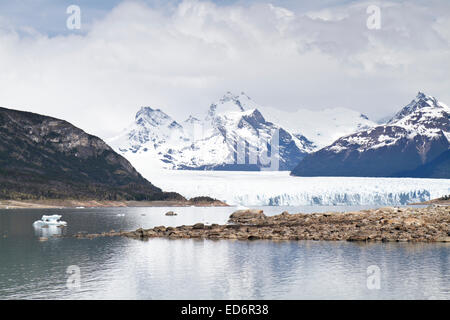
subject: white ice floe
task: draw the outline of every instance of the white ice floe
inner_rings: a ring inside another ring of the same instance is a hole
[[[48,226],[66,226],[67,224],[67,222],[59,220],[63,217],[60,215],[43,215],[41,219],[42,220],[38,220],[33,223],[33,226],[37,227]]]

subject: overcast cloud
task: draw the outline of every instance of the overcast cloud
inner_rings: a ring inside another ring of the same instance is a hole
[[[245,92],[260,104],[285,110],[342,107],[358,110],[375,119],[391,114],[410,101],[420,89],[450,105],[450,3],[446,1],[383,1],[373,2],[323,1],[331,6],[312,7],[296,5],[286,0],[278,3],[230,1],[221,5],[208,1],[185,0],[166,4],[131,1],[116,2],[113,7],[80,5],[82,13],[82,30],[73,32],[65,29],[59,33],[53,18],[65,27],[65,9],[53,11],[49,16],[47,29],[42,17],[35,22],[25,23],[20,8],[0,5],[0,105],[59,117],[67,120],[91,133],[104,137],[119,131],[129,123],[140,106],[147,105],[162,109],[179,120],[204,110],[227,91]],[[371,3],[381,7],[381,30],[369,30],[366,25],[368,7]]]

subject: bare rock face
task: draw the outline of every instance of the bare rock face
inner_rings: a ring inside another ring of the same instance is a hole
[[[239,210],[234,212],[230,217],[229,222],[243,224],[254,224],[262,220],[266,219],[266,217],[263,212],[263,210],[251,209],[247,209],[245,210]]]

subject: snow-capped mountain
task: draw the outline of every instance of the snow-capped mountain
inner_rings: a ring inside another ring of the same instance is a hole
[[[136,115],[135,120],[126,130],[116,137],[108,141],[114,148],[128,159],[139,169],[144,172],[150,167],[176,169],[250,170],[268,169],[273,170],[291,170],[307,153],[312,151],[312,143],[306,138],[300,134],[294,135],[278,125],[267,121],[259,110],[259,106],[243,93],[236,95],[229,92],[218,101],[212,104],[204,115],[199,117],[189,116],[184,122],[178,122],[160,110],[147,107],[141,108]]]
[[[116,151],[124,156],[140,170],[144,167],[151,167],[157,169],[163,168],[165,163],[170,163],[170,158],[171,148],[176,146],[181,147],[190,141],[184,131],[182,126],[169,116],[159,109],[154,109],[147,106],[140,109],[136,114],[134,122],[117,136],[107,141]]]
[[[356,111],[344,108],[330,108],[314,111],[315,110],[299,109],[294,112],[284,111],[273,108],[266,107],[261,110],[268,118],[282,126],[294,134],[300,133],[312,141],[316,150],[326,146],[332,143],[341,137],[347,135],[373,127],[378,124],[368,119],[368,117]]]
[[[415,99],[401,110],[391,119],[385,125],[381,125],[343,137],[326,147],[305,157],[293,171],[292,175],[305,176],[409,176],[408,172],[411,172],[420,167],[433,161],[449,149],[450,131],[450,108],[433,97],[419,92]],[[445,175],[435,173],[428,168],[428,173],[423,175],[427,177],[450,177],[450,171]],[[440,166],[444,163],[440,161]],[[414,176],[418,176],[417,171]]]

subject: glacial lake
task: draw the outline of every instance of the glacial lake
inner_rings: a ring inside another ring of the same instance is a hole
[[[68,236],[83,230],[90,233],[114,230],[133,230],[140,227],[148,228],[159,225],[174,226],[198,222],[211,223],[225,223],[235,207],[210,208],[155,208],[124,208],[0,210],[0,299],[450,299],[450,244],[366,243],[312,241],[287,242],[210,240],[177,240],[155,239],[143,241],[117,237],[113,238],[79,239],[68,237],[51,237],[62,231],[58,228],[34,229],[32,223],[44,214],[61,214],[68,225],[63,232]],[[266,214],[271,215],[287,210],[292,213],[357,210],[370,207],[344,207],[306,206],[302,207],[263,207]],[[70,266],[80,269],[78,286],[67,286],[68,270]],[[372,281],[374,268],[379,271],[379,290]],[[171,209],[179,215],[169,218],[163,214]],[[49,236],[49,241],[39,242],[38,236]]]

